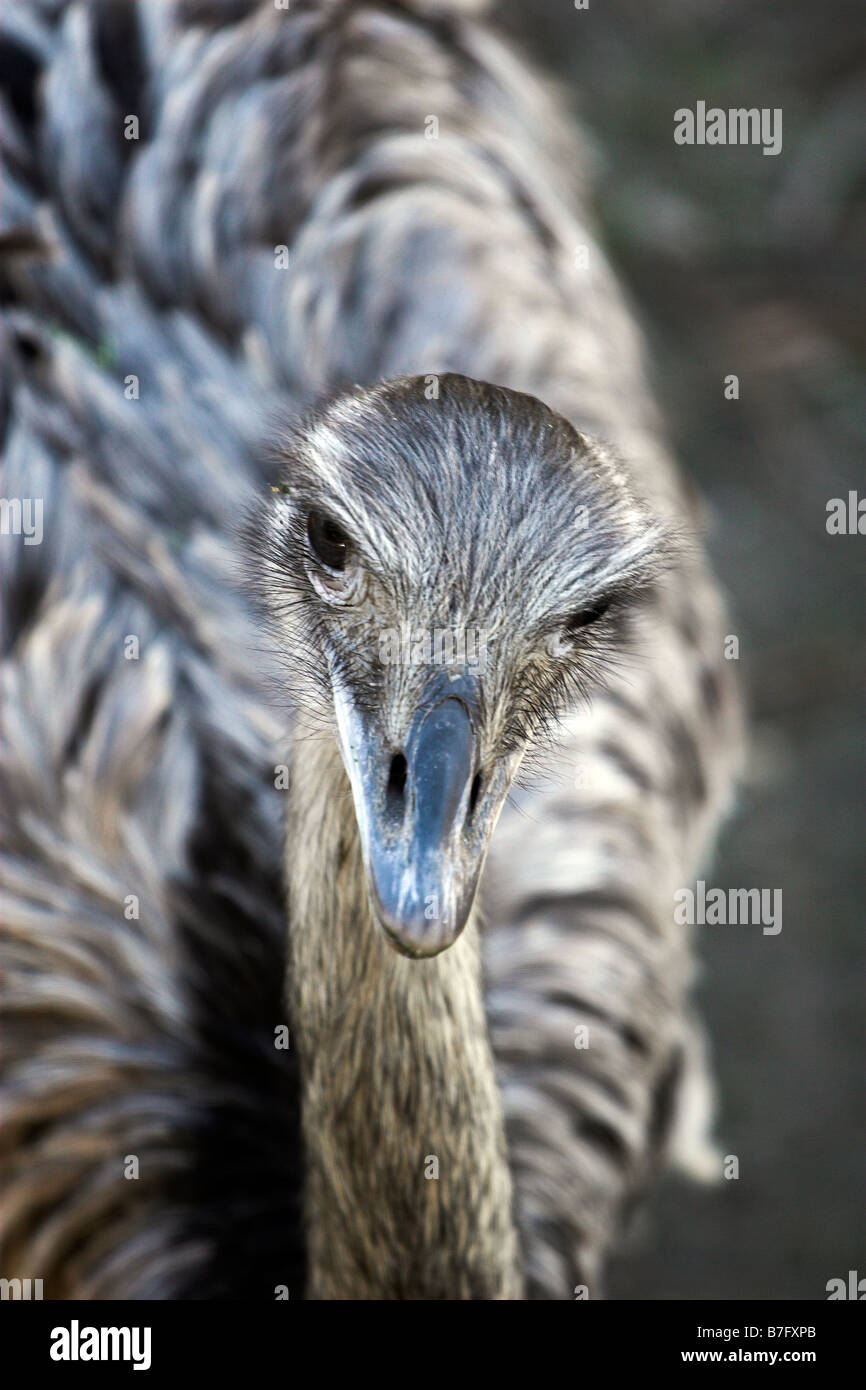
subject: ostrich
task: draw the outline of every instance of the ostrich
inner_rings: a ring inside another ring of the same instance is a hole
[[[0,1153],[4,1276],[43,1279],[47,1297],[567,1298],[600,1292],[603,1265],[629,1206],[663,1160],[712,1176],[711,1099],[701,1031],[691,1011],[692,945],[672,915],[674,889],[692,877],[729,798],[738,744],[738,704],[723,654],[724,610],[702,553],[698,508],[675,471],[646,385],[636,329],[592,233],[555,104],[467,0],[298,0],[288,11],[254,0],[10,0],[0,33],[1,137],[7,171],[1,237],[4,498],[41,502],[41,543],[21,525],[4,535],[4,1093]],[[481,635],[472,660],[457,641],[436,661],[414,637],[436,633]],[[284,421],[268,449],[266,421]]]

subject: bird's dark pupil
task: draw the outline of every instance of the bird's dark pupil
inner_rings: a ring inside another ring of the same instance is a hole
[[[609,607],[609,601],[601,601],[596,604],[574,614],[568,621],[566,627],[569,632],[574,632],[593,623],[605,613]]]
[[[322,563],[335,570],[341,570],[345,568],[348,546],[348,538],[340,527],[328,518],[312,511],[308,520],[308,535],[312,549]]]

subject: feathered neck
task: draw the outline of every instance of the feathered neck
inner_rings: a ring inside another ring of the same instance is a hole
[[[455,946],[433,960],[413,961],[400,956],[387,943],[369,911],[350,789],[335,744],[299,740],[293,754],[287,846],[290,935],[289,1006],[302,1061],[304,1129],[307,1161],[306,1212],[309,1246],[310,1298],[520,1298],[520,1266],[501,1109],[483,1005],[478,928],[472,920]]]

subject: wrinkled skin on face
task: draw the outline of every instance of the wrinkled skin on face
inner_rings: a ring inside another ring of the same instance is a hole
[[[605,665],[628,652],[630,612],[649,595],[672,550],[662,525],[632,493],[624,469],[605,447],[585,437],[533,397],[447,374],[439,378],[406,378],[339,397],[325,406],[281,448],[283,479],[258,530],[258,574],[303,711],[314,727],[335,732],[351,787],[372,909],[391,943],[410,956],[432,956],[454,942],[468,919],[490,838],[507,792],[527,750],[554,727],[558,714],[602,677]]]

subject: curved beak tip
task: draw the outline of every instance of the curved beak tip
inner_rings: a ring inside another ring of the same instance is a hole
[[[461,933],[462,929],[444,939],[440,936],[422,937],[407,936],[404,931],[395,929],[380,919],[385,937],[391,947],[400,954],[412,959],[431,959],[441,954],[452,946]]]
[[[390,945],[401,954],[417,959],[434,957],[452,946],[461,935],[470,914],[471,906],[455,920],[447,923],[424,915],[395,914],[384,909],[382,902],[375,901],[376,895],[374,891],[374,914]]]

